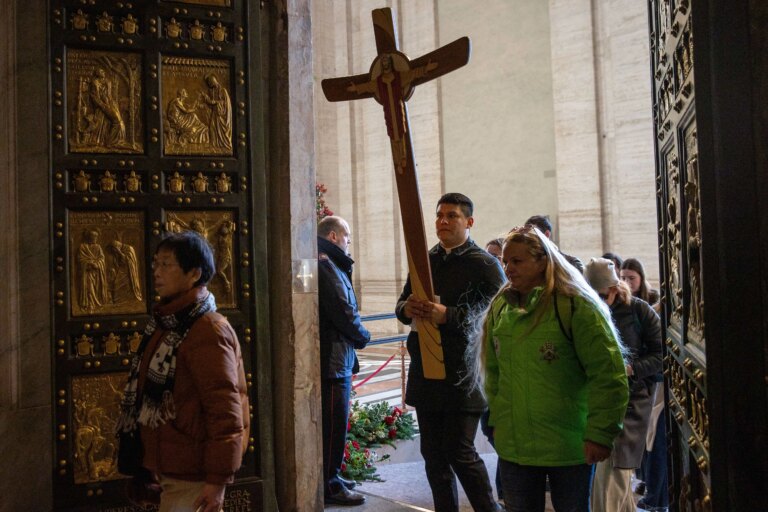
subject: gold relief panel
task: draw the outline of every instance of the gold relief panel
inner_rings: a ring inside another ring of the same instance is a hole
[[[220,60],[173,57],[164,57],[162,74],[163,134],[164,154],[169,155],[233,155],[232,134],[232,110],[229,62]]]
[[[107,52],[69,49],[67,53],[68,141],[70,153],[143,153],[144,149],[141,101],[142,89],[141,56],[135,53]]]
[[[199,233],[209,241],[214,252],[216,272],[208,286],[216,298],[217,305],[221,308],[233,308],[237,307],[235,291],[235,276],[233,258],[235,252],[234,241],[234,235],[236,224],[232,211],[225,210],[205,211],[186,211],[167,211],[166,216],[165,230],[172,232],[181,232],[187,230],[193,230]]]
[[[703,281],[701,259],[702,236],[701,231],[700,188],[697,153],[696,123],[693,123],[686,128],[684,136],[686,151],[686,182],[684,186],[684,193],[687,206],[686,217],[688,274],[689,285],[688,310],[688,336],[689,340],[703,343],[704,317],[704,306],[702,285]]]
[[[73,458],[75,484],[83,484],[122,478],[117,472],[117,441],[114,434],[115,423],[119,413],[119,408],[127,373],[114,373],[97,375],[77,376],[72,379],[72,429],[74,433]]]
[[[693,66],[693,41],[690,17],[678,42],[677,48],[675,50],[675,61],[676,75],[680,87],[687,79]]]
[[[668,183],[667,187],[668,195],[666,208],[667,212],[667,225],[666,225],[668,245],[666,249],[666,253],[669,266],[669,294],[668,301],[673,318],[681,319],[682,311],[682,305],[683,283],[681,275],[681,218],[679,198],[680,186],[680,175],[678,158],[673,147],[666,155],[666,171]]]
[[[71,263],[70,286],[70,296],[72,316],[80,316],[146,313],[145,267],[144,212],[126,212],[100,211],[96,212],[69,212],[69,255]]]

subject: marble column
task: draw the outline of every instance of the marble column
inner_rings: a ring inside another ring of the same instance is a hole
[[[41,0],[6,3],[0,22],[0,86],[3,92],[0,98],[0,159],[0,266],[2,273],[0,288],[0,323],[3,327],[0,339],[0,373],[3,379],[0,394],[0,449],[4,462],[0,466],[0,511],[33,510],[50,510],[52,506],[53,440],[51,402],[53,394],[51,387],[51,302],[49,264],[48,151],[47,86],[48,66],[46,49],[47,3]]]
[[[318,316],[316,288],[305,293],[293,289],[293,263],[304,260],[316,263],[316,229],[314,203],[315,175],[312,62],[312,44],[309,0],[281,0],[270,4],[271,31],[269,96],[268,194],[268,224],[270,310],[273,374],[275,477],[279,510],[323,510],[321,430],[322,426],[318,334]]]
[[[647,275],[653,281],[658,281],[659,269],[655,191],[655,171],[647,4],[630,0],[612,0],[595,3],[595,33],[597,92],[596,100],[599,111],[601,177],[602,185],[601,191],[604,249],[616,251],[623,257],[636,257],[644,263]]]
[[[594,25],[593,21],[592,4],[591,0],[549,0],[550,13],[556,168],[557,182],[558,217],[555,228],[557,238],[563,250],[581,258],[603,254],[603,238],[600,172],[601,167],[598,126],[598,107],[596,102],[595,51],[593,40]]]
[[[624,257],[635,257],[644,262],[649,280],[658,282],[657,224],[655,200],[654,162],[647,18],[647,5],[629,0],[612,0],[608,2],[592,2],[588,0],[550,0],[551,35],[559,221],[557,225],[559,241],[564,250],[582,258],[597,256],[610,249]]]

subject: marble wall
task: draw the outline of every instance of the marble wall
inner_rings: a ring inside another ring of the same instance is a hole
[[[659,267],[655,194],[655,172],[648,26],[647,4],[630,0],[612,0],[608,2],[596,2],[594,11],[595,29],[597,102],[599,106],[600,160],[603,246],[606,250],[613,249],[624,257],[636,257],[644,263],[648,277],[654,282],[658,283]]]
[[[554,96],[558,202],[560,211],[559,236],[562,249],[584,259],[612,250],[624,257],[636,257],[645,263],[647,275],[651,281],[658,282],[658,270],[653,141],[647,18],[647,7],[644,3],[625,0],[595,3],[588,0],[550,0],[552,71]]]
[[[555,164],[555,146],[552,69],[550,61],[549,15],[546,2],[526,0],[494,0],[483,2],[483,9],[468,9],[467,3],[460,0],[439,1],[438,19],[441,45],[466,34],[472,39],[472,59],[466,67],[441,80],[441,119],[444,136],[445,190],[465,192],[475,203],[475,225],[471,235],[480,245],[498,236],[535,214],[549,214],[555,222],[559,216]]]
[[[642,2],[619,0],[597,4],[588,0],[551,0],[548,4],[531,0],[488,0],[481,9],[470,9],[461,0],[389,2],[396,11],[402,49],[413,57],[467,34],[472,40],[472,57],[468,66],[418,88],[409,104],[428,241],[436,243],[431,216],[435,201],[443,191],[463,191],[477,203],[472,237],[481,244],[537,213],[550,215],[555,227],[555,239],[565,251],[586,259],[610,250],[645,261],[651,281],[658,278],[655,205],[653,177],[654,170],[646,7]],[[313,3],[314,34],[318,180],[328,185],[327,202],[336,213],[350,219],[355,236],[353,254],[357,261],[356,282],[365,312],[390,312],[406,271],[389,151],[379,106],[372,101],[330,104],[324,100],[318,84],[322,78],[366,72],[375,53],[369,10],[381,6],[373,1]]]
[[[469,65],[435,81],[420,85],[408,104],[428,244],[438,242],[434,233],[434,212],[436,201],[446,191],[462,191],[477,204],[473,236],[480,244],[519,223],[533,213],[557,214],[553,150],[554,146],[547,10],[539,1],[491,2],[481,10],[467,8],[466,2],[419,0],[387,3],[394,9],[401,50],[413,59],[467,34],[473,40],[473,54]],[[367,71],[376,54],[370,11],[383,5],[378,1],[313,3],[315,77],[318,180],[329,188],[325,198],[331,210],[349,220],[353,233],[352,255],[357,261],[355,279],[363,313],[391,312],[402,287],[407,271],[391,157],[381,107],[372,100],[336,103],[325,102],[319,83],[323,78],[357,74]],[[374,329],[387,331],[399,328],[395,321],[389,327],[377,323]]]
[[[48,185],[48,147],[40,142],[48,139],[47,109],[39,107],[48,104],[46,42],[46,3],[41,0],[9,2],[0,21],[0,83],[3,93],[0,103],[0,156],[2,163],[0,170],[0,262],[3,278],[0,287],[0,323],[3,327],[0,339],[0,372],[3,380],[0,393],[0,449],[4,462],[0,466],[0,511],[35,510],[50,510],[52,505],[52,460],[50,328],[51,301],[49,268]]]

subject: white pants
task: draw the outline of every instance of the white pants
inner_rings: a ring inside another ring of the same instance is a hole
[[[163,491],[161,497],[161,504],[158,512],[197,512],[193,505],[194,501],[201,495],[205,482],[196,482],[174,479],[161,476],[160,481]]]
[[[591,495],[591,511],[596,512],[635,512],[636,508],[631,487],[631,479],[634,469],[627,469],[613,468],[610,456],[606,461],[599,462],[596,466]]]

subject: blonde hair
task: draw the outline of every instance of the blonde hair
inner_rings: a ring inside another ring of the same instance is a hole
[[[620,280],[615,286],[617,289],[617,299],[621,302],[627,305],[631,305],[631,300],[633,296],[631,290],[629,286],[626,282]]]
[[[539,324],[544,314],[551,309],[556,295],[562,295],[568,297],[581,297],[592,304],[602,314],[619,344],[621,351],[625,352],[620,336],[613,323],[609,308],[586,281],[581,272],[565,259],[556,245],[551,241],[536,227],[530,224],[523,227],[513,228],[505,237],[503,246],[514,243],[527,245],[529,255],[538,260],[544,260],[546,264],[543,277],[542,292],[534,311],[533,321],[525,335],[533,331]],[[478,318],[478,326],[475,330],[476,336],[467,352],[468,379],[472,388],[483,391],[486,362],[486,337],[493,304],[501,295],[511,304],[514,298],[521,298],[519,294],[508,281],[491,301],[483,316]]]

